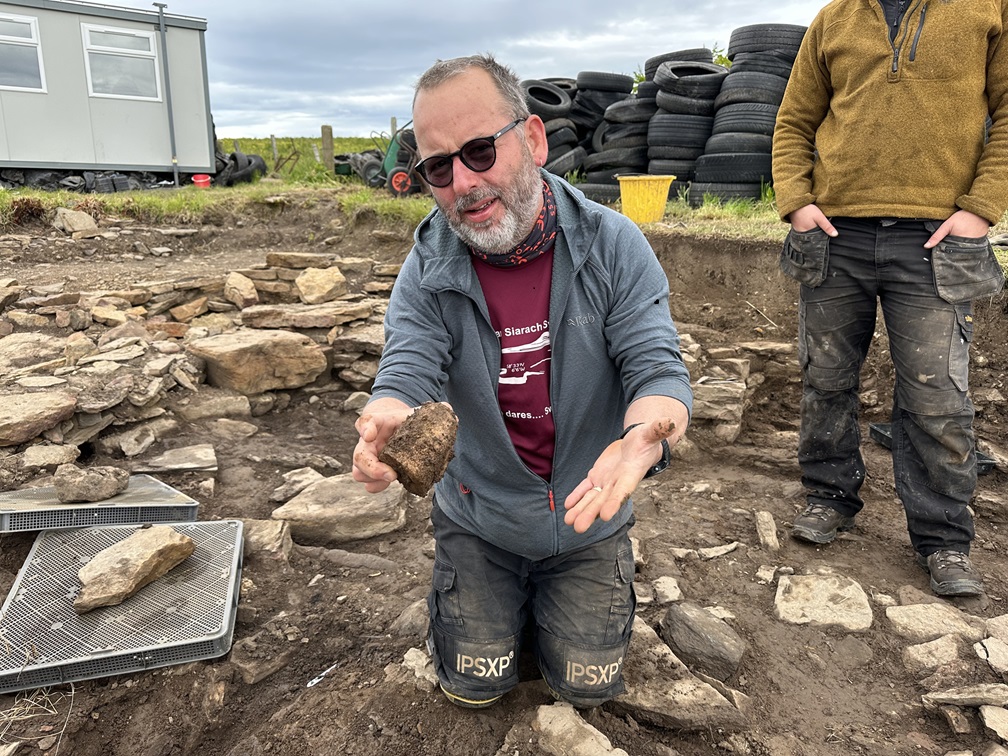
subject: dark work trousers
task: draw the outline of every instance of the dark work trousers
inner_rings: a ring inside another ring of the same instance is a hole
[[[578,550],[535,562],[494,546],[451,521],[435,502],[431,514],[436,545],[432,587],[428,601],[431,619],[428,645],[443,690],[463,705],[480,706],[496,700],[518,683],[518,662],[524,626],[530,611],[535,623],[534,649],[539,668],[554,694],[578,707],[594,707],[623,692],[622,669],[635,615],[634,558],[628,534],[634,518],[609,537]]]
[[[809,503],[822,503],[852,517],[864,506],[859,494],[865,475],[859,426],[859,375],[875,331],[878,302],[883,314],[896,376],[892,412],[892,453],[896,489],[905,509],[913,549],[925,556],[944,548],[968,553],[975,531],[967,506],[977,483],[973,426],[974,408],[968,397],[968,353],[973,330],[972,297],[998,290],[1003,280],[987,240],[949,237],[934,251],[922,246],[939,225],[937,221],[833,218],[839,236],[830,238],[820,230],[790,234],[781,257],[781,268],[802,282],[799,303],[799,360],[803,375],[799,459]]]

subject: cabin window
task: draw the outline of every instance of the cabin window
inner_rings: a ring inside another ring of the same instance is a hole
[[[87,79],[90,94],[96,96],[135,99],[159,100],[161,95],[154,33],[127,29],[104,27],[82,24]]]
[[[0,14],[0,89],[10,89],[26,91],[45,92],[46,88],[41,48],[39,38],[38,22],[37,18]]]

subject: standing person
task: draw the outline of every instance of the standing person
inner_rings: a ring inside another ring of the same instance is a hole
[[[895,486],[905,510],[911,543],[935,593],[948,596],[981,594],[984,584],[968,557],[975,527],[968,506],[976,484],[974,408],[967,394],[969,344],[973,337],[972,299],[998,293],[1005,280],[986,236],[991,225],[1000,220],[1008,204],[1008,15],[1007,0],[834,0],[821,10],[805,33],[777,118],[773,144],[773,177],[779,215],[792,226],[781,254],[781,269],[800,282],[798,347],[804,385],[798,453],[808,506],[793,522],[792,536],[818,544],[832,542],[838,531],[851,528],[863,504],[858,492],[865,478],[858,424],[858,380],[875,329],[877,302],[881,303],[896,375],[891,424]]]
[[[356,425],[361,436],[354,452],[353,476],[372,492],[383,490],[396,475],[376,457],[402,420],[420,403],[447,400],[459,418],[455,456],[435,490],[431,516],[436,544],[428,642],[443,692],[456,704],[475,707],[492,704],[518,682],[517,661],[528,615],[535,622],[534,649],[541,672],[554,695],[582,708],[600,704],[623,691],[621,672],[634,615],[631,495],[641,480],[668,467],[670,449],[687,427],[693,395],[670,313],[668,280],[641,231],[624,216],[590,201],[563,180],[540,170],[549,149],[542,120],[529,112],[518,76],[487,54],[436,62],[417,82],[413,108],[413,125],[421,160],[416,169],[429,186],[438,207],[422,221],[392,293],[385,321],[386,342],[371,398]]]

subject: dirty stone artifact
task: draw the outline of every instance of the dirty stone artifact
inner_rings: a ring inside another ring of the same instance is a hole
[[[129,471],[118,467],[109,465],[84,468],[72,463],[58,465],[53,477],[53,481],[57,497],[62,503],[89,502],[105,501],[126,490],[129,483]]]
[[[442,403],[429,402],[421,405],[402,423],[379,454],[379,460],[396,470],[400,483],[411,493],[421,496],[426,495],[433,485],[442,478],[453,456],[458,420],[449,407]]]

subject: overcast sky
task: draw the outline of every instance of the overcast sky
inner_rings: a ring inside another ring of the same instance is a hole
[[[826,0],[781,0],[775,4],[743,0],[603,0],[506,2],[502,0],[418,2],[365,0],[166,0],[166,13],[206,18],[206,43],[211,106],[219,138],[318,135],[322,124],[330,124],[336,136],[370,136],[372,132],[388,131],[393,115],[401,128],[411,117],[412,85],[422,71],[437,59],[488,51],[513,68],[521,78],[576,77],[581,70],[622,73],[643,72],[645,59],[668,52],[699,47],[726,49],[733,29],[752,24],[776,23],[808,25]],[[119,5],[152,11],[151,2],[120,0]]]

